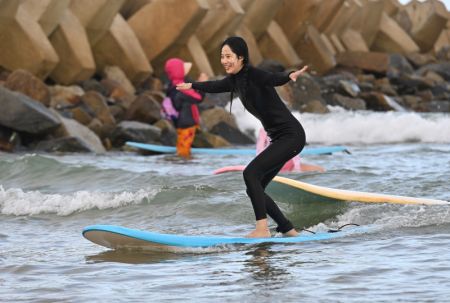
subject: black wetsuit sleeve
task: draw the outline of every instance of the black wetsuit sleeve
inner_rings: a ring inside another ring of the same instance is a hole
[[[291,72],[269,72],[256,68],[252,68],[250,71],[251,75],[250,76],[254,81],[260,85],[265,86],[272,86],[272,87],[284,85],[285,84],[291,80],[289,76]]]
[[[232,86],[229,78],[227,76],[226,78],[219,80],[214,81],[194,82],[192,84],[192,88],[196,90],[202,91],[208,93],[218,93],[229,92],[232,90]]]

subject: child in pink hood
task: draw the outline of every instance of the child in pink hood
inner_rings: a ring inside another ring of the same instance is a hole
[[[167,96],[171,98],[173,105],[178,112],[178,117],[174,122],[177,129],[177,155],[187,159],[191,157],[191,147],[195,137],[195,133],[200,123],[200,116],[197,104],[203,100],[203,95],[193,89],[181,91],[176,90],[176,85],[185,82],[185,77],[192,67],[192,63],[184,61],[178,58],[172,58],[167,60],[165,66],[165,71],[170,81],[169,87],[167,91]],[[199,78],[199,81],[203,81],[207,80],[207,76],[202,73]]]

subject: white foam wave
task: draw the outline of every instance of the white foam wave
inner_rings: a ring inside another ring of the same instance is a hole
[[[45,194],[38,191],[31,191],[25,192],[20,189],[14,188],[5,190],[0,185],[0,213],[6,215],[16,215],[14,216],[45,214],[56,214],[62,216],[66,216],[76,212],[85,211],[91,209],[101,209],[116,208],[128,205],[137,204],[141,203],[143,199],[154,196],[157,192],[150,192],[142,189],[136,192],[129,192],[109,193],[82,191],[78,191],[71,194]]]
[[[349,111],[343,110],[342,108],[330,107],[332,113],[324,114],[317,114],[293,112],[294,116],[300,121],[305,129],[308,143],[313,144],[374,144],[412,142],[437,143],[450,143],[450,115],[442,113],[389,112]],[[233,103],[232,111],[234,116],[241,131],[254,134],[256,136],[261,126],[260,122],[247,111],[245,111],[239,99],[236,99]]]
[[[447,205],[428,206],[422,205],[398,205],[376,204],[371,204],[352,208],[343,214],[337,217],[335,224],[340,225],[348,223],[356,223],[362,225],[369,225],[373,224],[385,228],[391,229],[403,227],[416,227],[425,226],[446,224],[450,223],[450,210]]]

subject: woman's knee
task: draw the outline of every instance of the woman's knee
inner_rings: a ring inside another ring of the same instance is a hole
[[[252,166],[248,166],[244,169],[243,173],[243,177],[245,182],[255,182],[260,180],[261,178],[260,174],[261,175],[257,169],[250,167]]]

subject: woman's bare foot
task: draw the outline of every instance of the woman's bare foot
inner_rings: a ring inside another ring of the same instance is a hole
[[[295,237],[299,235],[299,233],[294,229],[290,229],[292,230],[287,231],[289,232],[283,233],[283,236],[288,237]]]
[[[270,238],[271,236],[271,234],[269,230],[258,230],[256,229],[250,233],[246,235],[246,238]]]
[[[269,231],[267,219],[256,220],[256,229],[247,235],[245,236],[248,238],[270,238],[271,236],[270,229]]]

